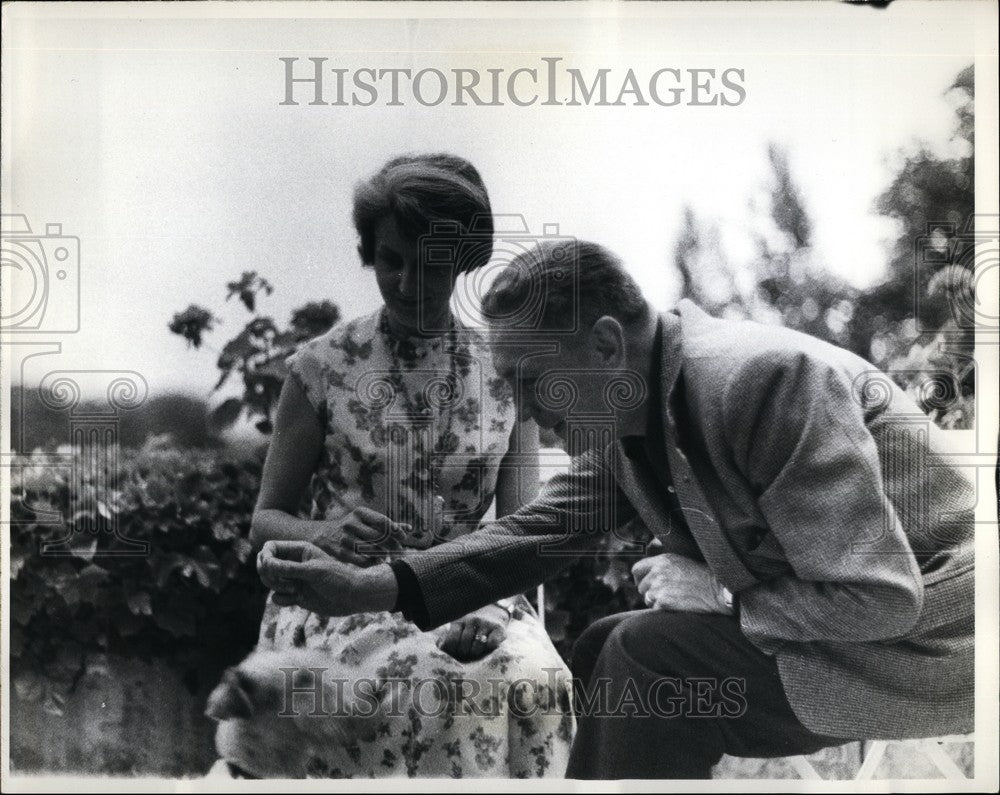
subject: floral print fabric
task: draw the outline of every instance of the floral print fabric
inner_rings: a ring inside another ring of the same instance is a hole
[[[508,451],[515,411],[508,387],[492,368],[490,353],[481,334],[456,324],[444,337],[400,340],[390,335],[383,310],[338,327],[306,344],[289,359],[291,377],[297,378],[324,427],[325,445],[310,487],[312,519],[337,519],[358,506],[367,506],[411,527],[403,544],[418,549],[474,531],[493,500],[499,463]],[[444,628],[424,633],[397,613],[371,613],[342,618],[321,617],[298,607],[277,608],[269,598],[262,625],[259,648],[318,648],[329,654],[328,679],[350,683],[363,679],[373,685],[383,713],[374,737],[364,737],[315,757],[309,764],[309,775],[323,777],[475,776],[508,777],[563,776],[575,727],[571,710],[570,675],[525,598],[505,600],[514,610],[503,645],[480,661],[462,664],[436,647]]]

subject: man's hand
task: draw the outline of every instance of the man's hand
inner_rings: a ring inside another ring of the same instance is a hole
[[[297,605],[321,615],[340,616],[363,612],[388,611],[395,606],[397,587],[395,576],[388,565],[363,568],[339,561],[310,542],[268,541],[259,554],[257,561],[258,572],[266,586],[275,591],[274,600],[277,605]]]
[[[644,597],[646,605],[652,608],[679,612],[732,614],[733,610],[724,603],[721,583],[705,564],[670,552],[642,559],[631,568],[640,594]]]

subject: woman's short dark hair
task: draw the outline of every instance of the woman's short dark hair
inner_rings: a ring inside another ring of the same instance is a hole
[[[372,264],[375,256],[375,229],[379,221],[388,216],[394,217],[403,234],[414,239],[429,233],[434,222],[445,222],[458,225],[460,235],[473,237],[477,242],[462,247],[464,253],[457,265],[460,272],[473,270],[489,262],[492,251],[493,222],[488,192],[477,169],[465,159],[450,154],[424,154],[397,157],[389,161],[373,176],[357,185],[354,194],[353,220],[360,237],[360,253],[364,264]]]
[[[646,319],[649,309],[639,287],[617,256],[607,248],[592,242],[563,239],[558,241],[542,241],[535,247],[516,256],[494,281],[483,300],[483,315],[490,325],[524,327],[552,330],[572,330],[591,327],[601,316],[613,316],[625,326]]]

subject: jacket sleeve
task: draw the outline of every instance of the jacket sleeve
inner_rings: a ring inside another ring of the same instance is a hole
[[[603,534],[612,531],[635,516],[634,510],[618,487],[603,452],[591,452],[575,458],[568,472],[553,476],[536,499],[516,512],[465,536],[407,557],[406,563],[416,576],[425,609],[421,629],[429,629],[460,617],[484,605],[525,591],[547,580],[578,557],[597,550]]]
[[[866,425],[860,404],[853,398],[849,373],[806,353],[760,357],[745,363],[729,378],[723,397],[724,424],[737,467],[745,474],[758,496],[758,506],[786,556],[792,573],[747,588],[739,594],[741,627],[746,635],[767,653],[777,652],[785,642],[836,641],[861,642],[904,636],[916,623],[922,610],[923,586],[919,567],[883,485],[879,453]]]

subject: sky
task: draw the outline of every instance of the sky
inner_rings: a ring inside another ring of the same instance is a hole
[[[678,280],[669,263],[685,205],[721,225],[727,250],[738,261],[759,218],[747,208],[765,184],[767,142],[783,145],[816,226],[816,254],[827,266],[860,287],[878,280],[893,227],[871,213],[873,201],[889,182],[898,150],[920,140],[945,153],[955,115],[944,93],[959,70],[972,62],[987,2],[929,4],[910,1],[880,11],[835,3],[675,4],[515,4],[496,11],[380,4],[367,8],[181,4],[4,6],[3,213],[25,214],[35,233],[54,223],[79,240],[80,330],[73,334],[23,335],[18,340],[59,341],[61,353],[28,361],[12,380],[35,384],[50,370],[131,370],[143,374],[152,395],[178,390],[209,398],[219,349],[249,318],[240,305],[225,301],[225,283],[255,269],[276,287],[260,308],[283,324],[293,308],[311,300],[333,299],[347,318],[367,313],[381,304],[373,275],[359,268],[350,218],[352,186],[395,154],[445,150],[470,158],[486,180],[495,212],[521,217],[533,235],[556,223],[560,233],[602,242],[621,255],[655,306],[666,309],[677,297]],[[285,106],[283,57],[324,57],[341,68],[539,68],[542,57],[556,57],[586,73],[601,68],[647,75],[659,68],[743,69],[746,98],[739,106],[558,107],[352,106]],[[172,316],[193,302],[207,307],[223,321],[196,352],[166,329]],[[268,15],[266,19],[227,19],[233,13]]]

